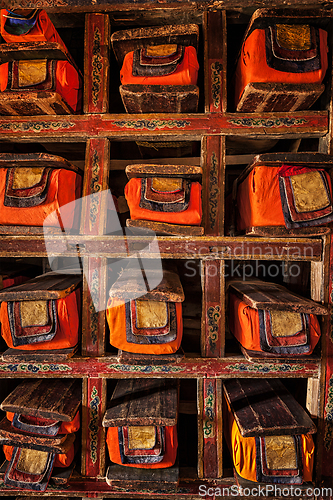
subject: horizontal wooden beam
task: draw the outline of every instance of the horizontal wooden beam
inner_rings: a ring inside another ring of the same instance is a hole
[[[199,237],[193,238],[189,241],[183,237],[130,237],[126,238],[118,236],[89,236],[79,235],[53,236],[49,235],[46,244],[43,236],[1,236],[0,241],[0,257],[28,257],[37,256],[42,257],[53,256],[82,257],[86,256],[95,257],[126,258],[130,257],[137,258],[138,253],[143,258],[159,258],[202,259],[255,260],[304,261],[321,261],[322,240],[306,238],[269,238],[265,239],[257,237],[250,238],[242,237]]]
[[[45,362],[13,363],[0,362],[0,378],[45,377],[73,377],[84,378],[88,377],[117,378],[149,377],[164,378],[197,378],[214,377],[223,379],[240,377],[245,378],[261,377],[306,378],[319,377],[320,360],[312,358],[291,359],[290,361],[269,360],[253,363],[245,359],[241,355],[222,358],[185,357],[183,361],[177,363],[149,365],[132,365],[118,362],[116,355],[97,358],[77,357],[64,361],[49,363]]]
[[[239,135],[253,138],[267,136],[272,138],[319,137],[328,134],[328,111],[301,111],[290,113],[216,113],[194,114],[143,114],[139,115],[119,114],[94,114],[63,116],[2,117],[0,124],[0,140],[13,139],[24,141],[51,141],[58,140],[63,142],[74,141],[83,141],[93,137],[105,137],[114,140],[148,140],[173,139],[181,135],[183,140],[199,140],[206,135]]]

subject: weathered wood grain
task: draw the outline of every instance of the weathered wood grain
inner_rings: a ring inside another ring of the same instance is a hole
[[[188,178],[192,180],[201,180],[203,171],[201,167],[197,166],[180,165],[176,165],[142,164],[135,164],[131,165],[128,165],[125,170],[126,174],[129,179],[137,177],[177,177]]]
[[[113,464],[108,467],[106,478],[106,481],[109,486],[115,486],[137,488],[161,488],[165,489],[169,488],[173,488],[177,486],[179,481],[179,467],[175,465],[171,467],[158,469],[144,469],[128,467]]]
[[[48,115],[71,115],[73,111],[72,110],[65,101],[60,94],[51,90],[21,91],[20,92],[6,91],[0,93],[0,115],[15,116]]]
[[[12,412],[70,422],[72,421],[81,403],[81,391],[80,382],[74,379],[37,379],[35,380],[26,380],[18,385],[5,399],[0,406],[2,410]]]
[[[126,219],[126,227],[140,228],[147,229],[154,232],[158,235],[163,235],[186,236],[190,237],[193,236],[202,236],[204,233],[204,228],[200,226],[192,226],[177,224],[172,224],[154,221],[138,220]]]
[[[26,351],[28,350],[12,349],[10,348],[3,352],[1,356],[2,361],[11,363],[32,362],[57,362],[67,360],[73,357],[78,350],[78,346],[74,346],[76,347],[71,348],[52,350]]]
[[[163,268],[161,274],[156,268],[138,269],[127,267],[112,286],[109,293],[110,297],[116,297],[122,299],[132,299],[133,296],[138,297],[142,300],[152,300],[174,302],[183,302],[185,298],[183,289],[178,275],[176,272]],[[158,285],[153,289],[149,289],[149,284],[146,280],[147,272],[149,281],[155,277],[156,281],[162,278]]]
[[[328,311],[326,307],[311,300],[304,298],[289,291],[284,287],[275,283],[264,282],[259,280],[242,281],[236,280],[229,282],[229,292],[233,293],[250,306],[256,309],[277,310],[282,310],[321,315],[327,315]]]
[[[171,426],[177,424],[178,390],[178,385],[177,381],[169,381],[162,379],[131,379],[131,380],[119,380],[110,402],[111,407],[106,412],[103,421],[103,427],[117,426],[138,425],[158,425]]]
[[[77,288],[82,283],[82,276],[75,274],[63,274],[55,272],[50,272],[36,277],[20,285],[15,286],[0,291],[0,301],[38,300],[46,300],[63,298],[67,296]]]
[[[19,42],[0,44],[0,62],[5,63],[10,61],[21,60],[51,59],[60,60],[67,60],[80,74],[80,72],[74,60],[64,46],[57,42],[41,41],[36,42]]]
[[[224,394],[230,406],[241,433],[243,437],[257,436],[280,435],[290,435],[312,433],[316,433],[316,427],[306,412],[297,402],[278,379],[264,380],[236,379],[224,381]]]
[[[243,346],[239,345],[241,351],[245,358],[253,363],[264,362],[266,361],[269,362],[269,359],[279,359],[279,362],[284,363],[290,363],[290,358],[285,358],[280,354],[276,354],[267,352],[250,350],[245,349]],[[309,359],[319,362],[320,358],[314,355],[306,356]],[[296,361],[300,362],[302,358],[298,355]]]
[[[127,351],[118,350],[118,355],[117,360],[121,363],[132,365],[163,365],[171,363],[178,363],[185,359],[185,354],[181,348],[174,354],[158,355],[140,354],[125,352]]]
[[[15,168],[22,167],[27,168],[29,167],[48,168],[62,169],[71,170],[81,175],[82,175],[82,170],[66,159],[62,157],[46,153],[0,153],[0,168]]]

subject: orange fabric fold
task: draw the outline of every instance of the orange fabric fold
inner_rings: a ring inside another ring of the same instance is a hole
[[[80,175],[72,171],[64,169],[54,169],[51,174],[46,198],[44,202],[36,207],[21,208],[13,207],[8,207],[4,205],[7,168],[0,168],[0,225],[7,225],[42,226],[46,217],[50,216],[48,220],[48,226],[59,226],[57,211],[64,205],[80,198],[82,190],[82,180]],[[69,229],[78,223],[78,215],[72,206],[64,215],[62,212],[62,223],[64,228]]]
[[[235,295],[231,293],[229,295],[229,315],[228,317],[230,330],[243,347],[248,350],[261,351],[260,343],[259,320],[259,316],[257,310],[249,306]],[[311,350],[307,355],[311,354],[319,340],[321,334],[319,322],[316,316],[310,313],[309,318],[309,330]],[[298,356],[298,354],[293,354],[293,356]]]
[[[200,225],[202,218],[201,183],[197,182],[191,182],[190,201],[187,209],[181,212],[157,212],[142,208],[139,206],[141,197],[141,178],[131,178],[125,187],[125,197],[129,206],[131,219],[135,220],[140,219],[179,224],[196,225]]]
[[[262,82],[294,84],[317,83],[321,83],[325,75],[328,66],[327,51],[327,32],[319,28],[321,64],[321,69],[302,73],[295,73],[280,71],[269,67],[266,61],[265,34],[265,29],[255,29],[244,42],[242,47],[240,56],[237,65],[235,77],[235,104],[237,105],[242,95],[244,89],[248,83]]]
[[[224,412],[225,418],[225,435],[230,454],[231,454],[236,472],[243,478],[252,481],[257,482],[256,473],[256,452],[255,437],[243,437],[240,432],[237,424],[228,404],[224,405],[227,410]],[[312,481],[312,477],[314,460],[314,444],[312,436],[308,434],[301,436],[303,467],[303,482]]]
[[[3,38],[7,43],[28,42],[46,42],[44,41],[55,42],[60,43],[66,52],[68,52],[65,45],[55,28],[53,24],[44,10],[40,10],[37,15],[37,19],[35,24],[31,30],[27,34],[17,35],[10,34],[5,31],[5,25],[7,18],[5,17],[9,12],[5,9],[1,9],[0,14],[0,33]]]
[[[80,289],[78,289],[66,296],[65,298],[56,300],[57,318],[57,331],[55,336],[51,341],[36,343],[15,347],[13,346],[9,322],[7,307],[7,302],[2,302],[0,308],[0,312],[1,334],[9,348],[34,351],[35,350],[48,350],[63,349],[73,347],[78,343],[78,336],[80,320],[81,298]]]
[[[245,180],[238,185],[237,198],[237,230],[244,230],[253,226],[285,226],[280,194],[278,172],[280,167],[273,167],[259,166],[253,168]]]
[[[124,58],[122,67],[120,73],[120,77],[122,85],[131,84],[158,85],[196,85],[197,81],[199,66],[197,58],[196,50],[193,46],[185,47],[183,60],[182,61],[174,72],[169,75],[161,76],[133,76],[132,72],[133,68],[133,51],[126,54]]]
[[[174,341],[164,344],[136,344],[127,342],[126,337],[126,319],[125,302],[117,298],[109,298],[106,311],[107,319],[110,331],[110,344],[117,348],[128,352],[144,354],[155,354],[153,355],[170,354],[176,352],[179,348],[181,344],[183,330],[182,311],[182,303],[175,303],[176,310],[177,330],[177,336]]]
[[[62,468],[70,466],[74,458],[75,452],[75,450],[74,443],[68,452],[69,453],[63,454],[56,454],[55,456],[54,467],[62,467]],[[3,450],[7,461],[10,461],[11,459],[14,447],[6,445],[3,445]]]
[[[174,465],[176,459],[178,443],[177,436],[177,426],[165,426],[165,452],[163,460],[161,462],[153,464],[122,464],[119,448],[118,427],[110,427],[108,428],[106,440],[110,458],[113,463],[119,464],[128,467],[132,467],[149,469],[166,468]]]
[[[80,426],[80,412],[78,411],[75,416],[73,420],[70,422],[62,422],[59,429],[58,434],[66,434],[73,433],[79,430]],[[10,412],[6,412],[6,416],[9,421],[13,421],[14,413]]]

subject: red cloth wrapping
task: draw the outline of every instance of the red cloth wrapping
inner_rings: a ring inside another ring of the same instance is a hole
[[[9,348],[24,350],[50,350],[63,349],[73,347],[78,343],[78,337],[80,318],[81,301],[80,296],[81,292],[79,288],[64,298],[56,300],[57,318],[57,331],[55,336],[51,341],[28,344],[23,346],[15,347],[13,346],[9,322],[7,307],[7,302],[2,302],[0,309],[1,334]]]

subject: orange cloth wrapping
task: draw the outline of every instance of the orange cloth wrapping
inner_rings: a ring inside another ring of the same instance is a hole
[[[174,465],[176,459],[178,443],[177,436],[177,426],[165,426],[165,451],[163,460],[161,462],[153,464],[122,464],[119,448],[118,427],[110,427],[108,428],[106,440],[110,458],[110,460],[114,463],[122,465],[126,467],[133,467],[150,469],[161,468],[166,468]]]
[[[259,166],[253,168],[244,181],[238,185],[237,198],[237,207],[238,211],[237,222],[237,230],[244,230],[253,226],[285,226],[280,194],[278,173],[280,167],[273,167]]]
[[[256,446],[254,437],[243,437],[240,432],[236,422],[229,407],[225,413],[225,435],[228,447],[231,454],[236,472],[243,478],[252,481],[257,482],[256,473]],[[311,435],[305,434],[301,435],[303,467],[303,482],[312,481],[312,477],[314,458],[314,443]]]
[[[80,97],[81,82],[77,70],[67,61],[62,61],[58,60],[56,64],[55,78],[56,82],[55,91],[61,95],[68,105],[72,108],[74,112],[77,111]],[[8,84],[8,63],[0,64],[0,91],[5,91]],[[34,87],[22,87],[21,92],[28,91]]]
[[[58,434],[66,434],[73,433],[79,430],[80,426],[80,412],[78,411],[75,416],[73,420],[70,422],[62,422],[58,432]],[[10,412],[6,412],[6,416],[9,421],[13,421],[14,413]]]
[[[141,197],[141,178],[131,178],[125,187],[125,197],[129,207],[131,219],[136,220],[148,220],[171,223],[177,224],[196,225],[200,225],[202,217],[201,186],[199,182],[191,182],[190,201],[187,209],[181,212],[157,212],[142,208],[139,206]]]
[[[55,337],[50,341],[28,344],[23,346],[15,347],[13,346],[7,308],[7,302],[1,302],[0,312],[1,334],[9,348],[27,350],[50,350],[63,349],[73,347],[78,343],[78,335],[80,320],[79,322],[81,308],[80,289],[78,289],[66,296],[65,298],[56,300],[57,318],[57,331]]]
[[[182,311],[182,303],[175,303],[177,324],[177,336],[175,340],[164,344],[136,344],[127,342],[126,337],[126,319],[125,302],[116,298],[109,298],[106,311],[107,319],[110,331],[110,344],[117,348],[128,352],[144,354],[155,354],[153,355],[170,354],[176,352],[179,348],[181,344],[183,330]]]
[[[257,310],[249,306],[244,302],[233,294],[229,293],[229,326],[230,330],[243,347],[248,350],[261,351],[260,343],[259,320],[259,316]],[[320,331],[320,326],[317,317],[311,313],[309,316],[309,332],[311,348],[310,352],[307,354],[311,354],[319,340],[321,332]],[[295,357],[298,354],[294,354]]]
[[[7,169],[0,167],[0,225],[7,225],[43,226],[46,217],[50,216],[48,220],[48,226],[52,226],[59,227],[58,212],[59,208],[81,197],[82,187],[82,181],[81,176],[72,171],[64,169],[54,169],[51,174],[46,198],[44,202],[37,206],[24,208],[10,207],[4,205]],[[78,218],[79,214],[75,214],[76,210],[67,210],[62,216],[62,224],[64,228],[69,229],[78,224]]]
[[[63,454],[55,454],[54,468],[55,467],[62,467],[62,468],[70,466],[74,458],[75,452],[75,450],[74,443],[68,452],[69,453]],[[10,461],[11,459],[14,447],[6,445],[3,445],[3,450],[7,461]]]
[[[124,58],[122,67],[120,73],[120,77],[122,85],[133,84],[156,85],[196,85],[197,81],[199,66],[196,51],[194,47],[190,46],[185,48],[184,53],[184,58],[175,71],[169,75],[161,76],[133,76],[132,72],[133,66],[133,51],[126,54]]]
[[[3,38],[7,43],[27,42],[43,42],[47,41],[60,43],[67,53],[67,50],[65,45],[55,28],[53,24],[44,10],[40,10],[37,15],[37,19],[35,24],[29,32],[25,34],[17,35],[10,34],[5,31],[5,25],[7,18],[4,16],[8,15],[8,11],[5,9],[1,9],[0,14],[1,15],[0,22],[0,33]]]
[[[241,55],[238,61],[235,77],[235,102],[237,106],[244,89],[248,83],[263,82],[294,84],[321,83],[325,75],[328,66],[327,53],[327,32],[319,28],[321,68],[318,70],[301,73],[296,73],[280,71],[269,67],[266,61],[265,34],[265,29],[255,29],[248,37],[243,44],[241,51]]]

